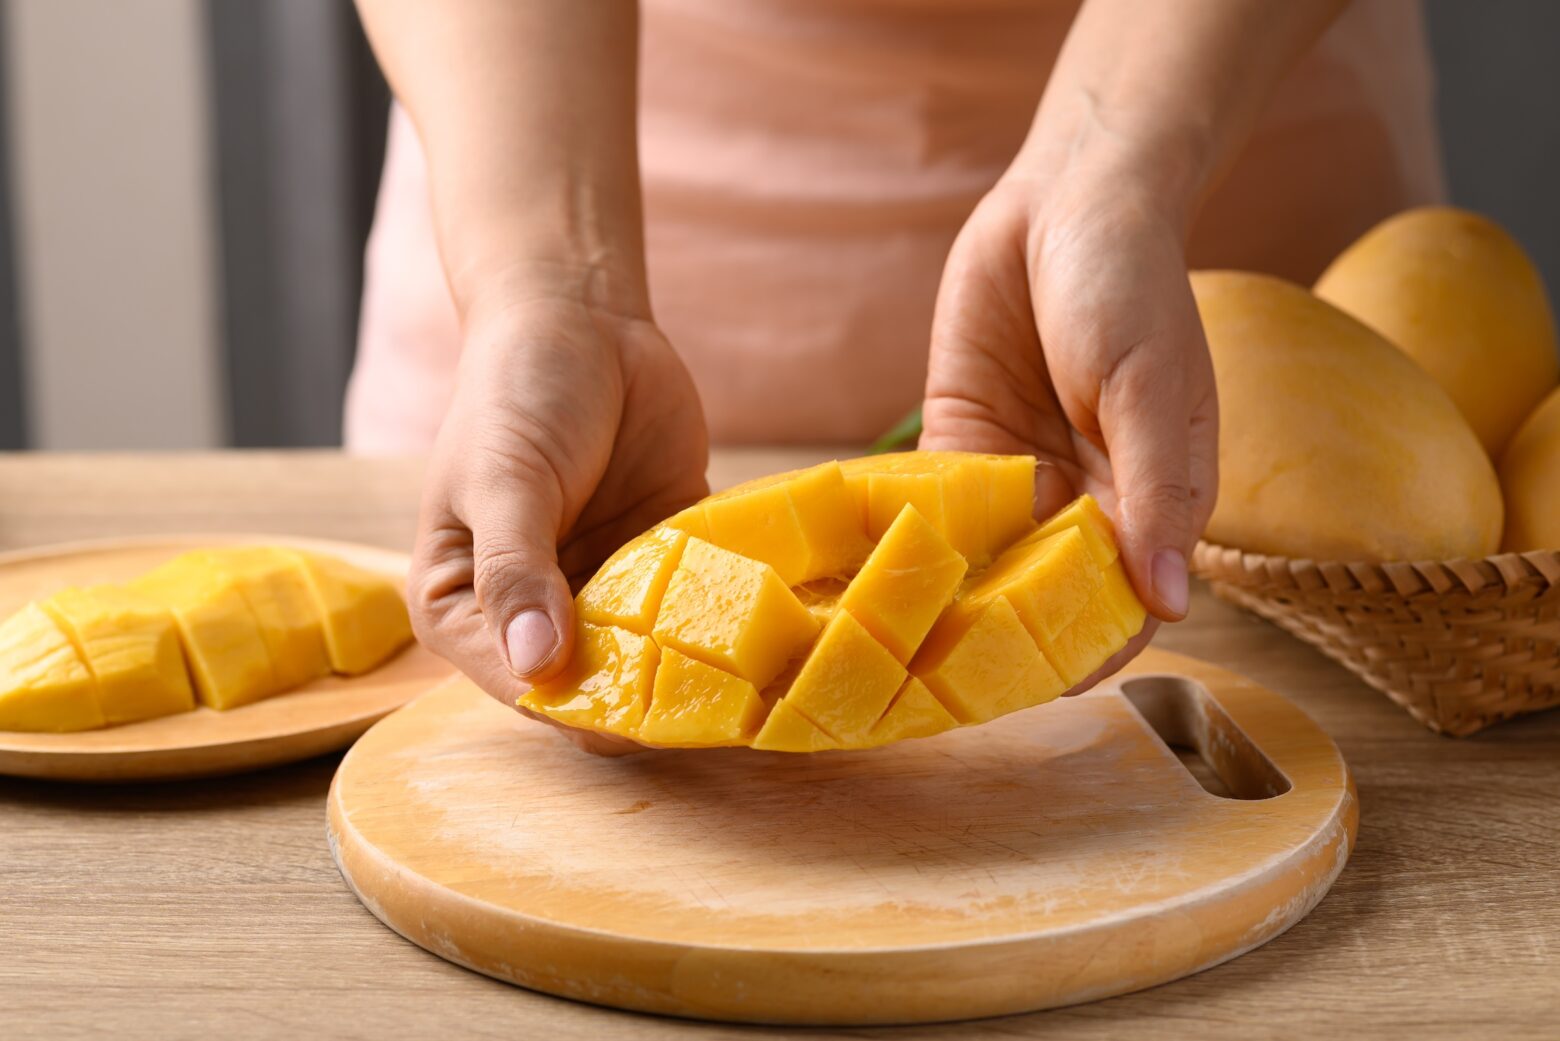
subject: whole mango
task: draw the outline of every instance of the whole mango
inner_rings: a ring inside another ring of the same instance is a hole
[[[1315,283],[1315,294],[1364,322],[1414,359],[1447,391],[1492,457],[1498,459],[1506,443],[1531,410],[1560,380],[1555,323],[1542,278],[1519,244],[1499,226],[1477,214],[1446,207],[1428,207],[1404,212],[1379,224],[1341,254]]]
[[[1451,400],[1426,372],[1371,329],[1299,286],[1270,276],[1232,272],[1197,272],[1191,279],[1212,357],[1220,401],[1220,493],[1206,533],[1211,540],[1250,551],[1322,560],[1374,561],[1440,559],[1485,555],[1497,549],[1502,525],[1502,501],[1492,463]]]
[[[1502,549],[1513,552],[1560,549],[1560,391],[1554,391],[1517,430],[1502,458],[1499,473],[1506,504],[1506,525]]]

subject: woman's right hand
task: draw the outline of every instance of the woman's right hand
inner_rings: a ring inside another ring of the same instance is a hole
[[[409,584],[411,616],[420,641],[461,669],[491,695],[512,708],[526,685],[555,675],[570,659],[575,628],[570,580],[584,580],[618,545],[706,494],[707,436],[700,404],[688,371],[647,313],[627,313],[590,302],[588,294],[525,288],[473,303],[466,311],[464,342],[456,393],[435,445],[426,482]],[[607,742],[588,742],[593,751],[613,750]]]

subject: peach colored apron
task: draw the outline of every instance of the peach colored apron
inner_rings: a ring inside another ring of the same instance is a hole
[[[655,315],[693,371],[716,442],[864,442],[886,428],[920,399],[933,300],[946,253],[968,212],[1003,171],[1023,137],[1077,4],[1055,0],[643,0],[641,140],[650,284]],[[1200,215],[1189,250],[1192,265],[1263,269],[1307,282],[1354,236],[1392,211],[1442,198],[1444,187],[1432,112],[1432,80],[1418,0],[1357,0],[1283,85],[1238,163]],[[410,122],[394,114],[376,220],[369,244],[359,352],[347,400],[347,447],[367,453],[423,452],[437,431],[451,393],[460,332],[435,251],[422,154]]]

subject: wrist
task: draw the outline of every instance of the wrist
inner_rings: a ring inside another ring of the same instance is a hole
[[[1211,138],[1193,123],[1151,127],[1143,117],[1116,110],[1088,95],[1063,103],[1047,99],[1004,179],[1024,184],[1037,202],[1049,210],[1105,209],[1137,212],[1169,224],[1184,239],[1211,178]]]
[[[631,321],[652,321],[642,259],[601,252],[587,255],[567,250],[525,251],[484,264],[451,270],[449,277],[464,327],[509,321],[515,316],[545,308],[569,307]]]

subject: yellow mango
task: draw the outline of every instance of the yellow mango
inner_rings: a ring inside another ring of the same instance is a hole
[[[1034,519],[1034,458],[916,451],[824,465],[746,482],[690,507],[614,554],[576,598],[582,623],[581,649],[565,676],[522,698],[521,704],[564,722],[674,748],[740,746],[796,752],[869,747],[986,720],[1054,698],[1066,687],[1038,641],[1058,640],[1063,660],[1115,653],[1143,623],[1144,613],[1122,571],[1110,521],[1087,496],[1039,526]],[[650,632],[651,643],[625,648],[630,632]]]
[[[807,753],[832,749],[840,747],[830,736],[782,700],[774,705],[758,734],[753,739],[751,747],[761,750],[802,753]]]
[[[1526,420],[1511,440],[1501,460],[1499,474],[1506,505],[1506,524],[1501,548],[1508,552],[1560,549],[1560,391],[1554,391]]]
[[[1066,527],[1052,534],[1031,536],[1012,547],[960,593],[955,611],[972,617],[997,597],[1007,600],[1036,641],[1049,639],[1074,620],[1104,584],[1104,574],[1082,528]]]
[[[954,619],[935,628],[911,664],[911,670],[961,724],[984,722],[1002,714],[1047,701],[1061,694],[1066,686],[1042,654],[1010,603],[1003,597],[993,598],[967,626]]]
[[[1211,541],[1255,552],[1323,560],[1364,561],[1445,559],[1488,554],[1497,546],[1502,528],[1502,499],[1490,461],[1474,432],[1441,387],[1407,356],[1364,325],[1297,286],[1265,275],[1198,271],[1191,279],[1220,391],[1219,496],[1206,533]]]
[[[272,671],[279,688],[288,689],[308,683],[332,672],[324,635],[322,618],[307,578],[292,552],[268,547],[237,547],[206,551],[194,555],[215,574],[229,578],[240,591],[254,615],[271,661]]]
[[[733,673],[762,689],[817,635],[817,622],[771,567],[690,536],[669,584],[653,631],[656,642]]]
[[[70,588],[57,593],[41,605],[66,635],[93,677],[95,696],[107,725],[116,725],[195,709],[195,699],[173,614],[161,604],[115,586],[100,585],[84,589]]]
[[[579,728],[625,736],[633,734],[643,720],[650,702],[660,651],[649,637],[611,626],[597,626],[587,622],[579,624],[573,657],[559,677],[533,687],[518,699],[518,704],[548,717]]]
[[[1412,358],[1446,391],[1492,457],[1497,458],[1526,416],[1560,380],[1555,322],[1542,276],[1517,242],[1496,223],[1473,213],[1447,207],[1426,207],[1403,212],[1377,225],[1337,257],[1315,284],[1315,295],[1362,321]]]
[[[767,709],[753,684],[669,648],[662,651],[655,674],[650,704],[636,735],[642,741],[669,747],[710,747],[747,745],[764,721]]]
[[[127,584],[127,589],[167,606],[177,622],[185,654],[200,702],[219,711],[247,704],[279,692],[285,686],[277,681],[260,625],[239,586],[229,577],[215,573],[196,555],[187,554]]]
[[[397,584],[384,576],[327,555],[291,550],[282,550],[302,574],[322,626],[324,640],[332,671],[352,677],[370,671],[381,664],[414,639],[406,605]]]
[[[683,531],[659,527],[629,542],[613,555],[581,590],[575,600],[581,619],[600,625],[614,625],[647,635],[652,629],[664,595],[688,537]]]
[[[907,663],[959,587],[969,565],[913,506],[907,503],[845,590],[839,604],[902,663]]]
[[[846,746],[862,744],[907,677],[905,667],[845,610],[833,616],[784,696],[783,702],[828,734],[835,742]]]
[[[908,678],[883,716],[873,727],[867,741],[873,745],[882,745],[907,739],[930,736],[957,727],[959,723],[920,680],[912,676]]]
[[[0,730],[46,732],[69,732],[105,726],[105,718],[97,698],[93,678],[65,631],[38,604],[30,603],[0,624]]]

